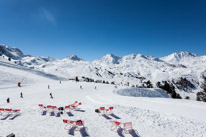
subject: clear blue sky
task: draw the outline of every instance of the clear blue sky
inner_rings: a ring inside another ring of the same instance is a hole
[[[86,60],[93,60],[101,57],[108,53],[112,53],[119,56],[127,55],[133,53],[140,53],[146,55],[150,55],[158,57],[164,56],[174,52],[187,51],[202,55],[206,55],[206,0],[0,0],[0,44],[4,44],[10,46],[19,48],[26,54],[30,54],[36,56],[49,56],[57,58],[63,58],[70,55],[76,54],[80,57]]]

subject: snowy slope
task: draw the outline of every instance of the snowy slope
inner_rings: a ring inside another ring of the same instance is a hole
[[[116,56],[113,54],[109,54],[105,55],[105,56],[94,61],[94,64],[108,65],[119,64],[119,60],[122,59],[120,57]]]
[[[196,100],[196,93],[203,90],[201,86],[203,82],[203,76],[206,76],[206,56],[199,56],[193,53],[185,52],[180,52],[178,53],[174,53],[168,56],[160,58],[149,56],[145,56],[137,53],[128,55],[121,57],[116,56],[113,54],[108,54],[105,56],[92,62],[86,61],[82,59],[76,55],[69,56],[63,59],[56,59],[49,57],[37,57],[24,55],[20,56],[18,60],[14,60],[18,65],[26,67],[35,70],[54,75],[62,77],[66,79],[73,79],[77,77],[82,80],[86,78],[91,81],[112,83],[118,85],[124,85],[136,87],[147,87],[146,83],[149,81],[152,85],[152,87],[156,88],[158,82],[163,83],[161,82],[166,81],[175,87],[175,91],[184,99],[187,95],[191,100]],[[183,83],[181,79],[186,79],[187,83],[190,83],[191,87],[187,85],[178,85],[178,83]],[[12,48],[4,45],[4,49],[10,49]],[[18,53],[19,49],[14,52]]]
[[[175,100],[170,98],[136,97],[123,96],[115,93],[118,91],[125,91],[130,92],[130,88],[123,86],[118,86],[117,89],[112,85],[82,82],[64,81],[60,84],[58,80],[51,79],[50,76],[33,73],[33,70],[26,70],[20,66],[16,68],[10,63],[12,65],[0,65],[0,75],[9,75],[9,79],[5,82],[6,77],[0,79],[0,86],[0,108],[4,108],[21,109],[21,115],[16,117],[10,121],[10,117],[4,120],[0,120],[0,136],[4,137],[12,132],[18,137],[66,137],[71,136],[64,128],[65,124],[61,121],[64,119],[73,120],[83,120],[88,130],[86,132],[91,137],[118,137],[122,134],[120,129],[118,133],[110,130],[111,125],[110,120],[118,121],[123,123],[131,121],[134,129],[138,131],[138,134],[142,137],[153,137],[151,136],[160,137],[175,137],[179,136],[190,137],[206,137],[206,119],[205,115],[206,111],[205,103],[185,100]],[[71,104],[76,100],[82,102],[81,109],[84,112],[78,111],[71,111],[74,116],[69,116],[64,114],[59,117],[46,115],[42,116],[39,109],[38,104],[64,106]],[[102,106],[106,107],[115,106],[113,111],[116,116],[116,118],[109,116],[111,119],[107,119],[102,116],[99,116],[94,110]],[[26,79],[22,82],[22,87],[17,87],[16,82],[23,77]],[[74,136],[81,137],[86,136],[78,131],[76,131]],[[52,92],[54,99],[50,99],[49,92]],[[11,102],[7,105],[6,100],[9,96]],[[20,92],[23,92],[24,98],[20,98]],[[124,137],[131,137],[130,133]],[[46,88],[50,84],[50,89]],[[84,88],[80,89],[80,85]],[[96,85],[97,89],[94,88]],[[116,119],[118,117],[121,119]]]
[[[178,53],[173,53],[165,57],[162,57],[161,59],[167,62],[174,63],[178,63],[182,60],[189,59],[196,57],[197,57],[199,56],[193,53],[187,52],[180,52]]]
[[[4,58],[0,58],[0,66],[1,66],[0,70],[1,78],[0,76],[1,81],[0,85],[4,83],[10,82],[14,83],[13,82],[17,83],[18,82],[24,82],[22,81],[26,82],[27,81],[28,83],[28,79],[27,79],[29,75],[33,75],[35,76],[38,75],[45,77],[49,77],[50,79],[61,80],[66,80],[65,78],[51,74],[46,73],[41,71],[36,70],[32,70],[29,68],[22,66],[20,66],[14,63],[15,62],[10,62],[8,61]],[[15,67],[16,70],[27,72],[25,75],[22,75],[15,71],[16,72],[14,76],[12,73],[12,72]],[[37,74],[35,75],[33,74]],[[14,78],[15,77],[17,78]]]
[[[199,56],[193,53],[187,52],[181,52],[177,53],[174,53],[165,57],[160,58],[160,59],[172,64],[182,64],[189,67],[193,66],[198,65],[198,67],[200,67],[199,65],[204,65],[205,67],[206,63],[206,56]]]
[[[75,61],[79,61],[84,60],[80,58],[76,55],[71,55],[73,56],[69,56],[63,60],[67,60],[67,59]]]
[[[3,45],[0,44],[0,55],[5,55],[3,56],[9,57],[13,59],[22,59],[20,58],[24,57],[24,55],[21,50],[17,49],[19,48],[11,47]]]

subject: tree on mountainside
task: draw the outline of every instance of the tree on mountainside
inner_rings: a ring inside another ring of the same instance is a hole
[[[192,91],[190,90],[195,88],[194,84],[187,79],[182,77],[178,79],[177,82],[174,82],[178,89],[184,90],[186,92]]]
[[[153,85],[152,84],[149,80],[146,82],[145,83],[148,89],[149,88],[153,88]]]
[[[199,92],[196,94],[197,96],[196,100],[199,101],[201,101],[206,102],[206,77],[203,75],[202,74],[203,82],[201,85],[201,88],[204,90],[201,92]]]
[[[190,99],[190,97],[188,96],[186,96],[185,99]]]
[[[181,97],[177,92],[176,94],[175,88],[171,83],[170,85],[167,81],[163,81],[163,84],[162,84],[159,82],[157,82],[156,86],[166,91],[168,91],[166,92],[172,96],[172,98],[181,99]]]
[[[204,92],[199,92],[196,94],[197,96],[196,100],[199,101],[201,101],[206,102],[206,93]]]
[[[110,83],[114,85],[116,83],[113,81]]]
[[[79,82],[79,81],[78,77],[75,77],[75,81],[78,82]]]
[[[203,81],[201,85],[201,88],[204,90],[202,91],[206,93],[206,76],[202,75]]]

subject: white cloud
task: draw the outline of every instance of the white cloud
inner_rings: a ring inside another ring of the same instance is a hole
[[[41,8],[41,12],[43,16],[45,19],[53,24],[56,24],[56,20],[54,16],[53,16],[51,12],[43,8]]]

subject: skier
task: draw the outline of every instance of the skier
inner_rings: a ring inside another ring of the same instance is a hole
[[[95,85],[95,89],[98,89],[96,87]]]
[[[21,87],[21,82],[18,82],[18,87]]]
[[[61,85],[61,80],[60,83]]]
[[[80,86],[80,89],[82,89],[82,86]]]
[[[20,96],[22,99],[23,97],[23,93],[21,91]]]
[[[48,84],[48,89],[50,89],[50,86]]]
[[[7,99],[7,103],[10,103],[10,99],[8,97]]]
[[[50,98],[53,99],[52,93],[50,93]]]

